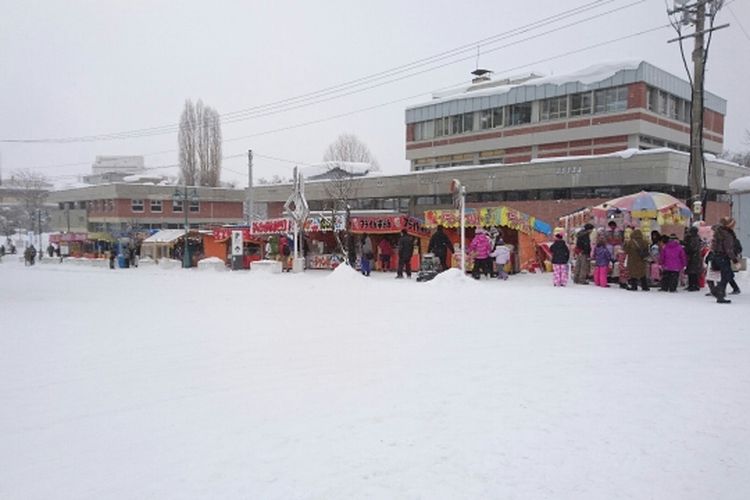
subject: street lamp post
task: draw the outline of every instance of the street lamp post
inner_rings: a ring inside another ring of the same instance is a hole
[[[198,196],[197,189],[193,188],[189,189],[186,183],[181,190],[178,186],[173,195],[173,200],[181,202],[184,215],[184,228],[185,232],[184,236],[183,259],[183,268],[189,268],[191,264],[188,241],[189,227],[188,214],[190,202],[197,200]]]

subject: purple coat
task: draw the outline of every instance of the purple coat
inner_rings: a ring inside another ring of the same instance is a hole
[[[596,246],[593,251],[593,255],[597,267],[601,267],[608,266],[612,258],[611,254],[606,246]]]
[[[687,256],[685,251],[678,241],[671,239],[661,250],[659,258],[661,266],[667,271],[675,271],[679,272],[687,266]]]

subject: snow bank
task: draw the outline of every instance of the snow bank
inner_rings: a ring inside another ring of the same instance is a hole
[[[182,263],[180,260],[165,258],[163,258],[158,261],[158,267],[162,269],[177,269],[182,267]]]
[[[470,285],[474,285],[476,281],[457,268],[452,268],[438,274],[432,281],[426,282],[434,286],[441,286],[450,287],[458,285],[461,286]]]
[[[350,283],[361,283],[365,277],[359,272],[346,264],[342,263],[335,268],[327,277],[327,282],[335,282],[343,284]]]
[[[209,257],[199,260],[197,266],[199,270],[227,271],[227,269],[225,264],[223,260],[217,257]]]

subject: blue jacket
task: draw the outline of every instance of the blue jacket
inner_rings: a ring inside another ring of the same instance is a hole
[[[612,259],[609,251],[606,246],[598,246],[594,248],[594,257],[597,267],[608,266]]]

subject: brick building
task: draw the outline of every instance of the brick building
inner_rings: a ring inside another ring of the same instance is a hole
[[[55,230],[65,231],[67,222],[71,213],[75,214],[76,228],[85,227],[87,231],[116,233],[134,230],[165,229],[183,229],[186,209],[190,227],[203,228],[223,224],[234,224],[243,222],[243,209],[244,193],[240,190],[223,188],[195,187],[197,197],[186,202],[174,197],[177,186],[167,186],[143,184],[113,183],[51,192],[48,201],[57,204],[57,212],[52,218],[56,223]]]
[[[543,77],[534,74],[519,78],[493,81],[481,78],[471,86],[435,95],[432,101],[406,108],[406,157],[411,163],[411,171],[443,168],[451,166],[525,162],[539,158],[606,154],[627,149],[647,149],[663,147],[688,152],[690,139],[689,133],[691,88],[688,82],[643,61],[594,66],[570,75]],[[706,91],[704,122],[705,152],[717,154],[722,152],[724,121],[727,101]]]

